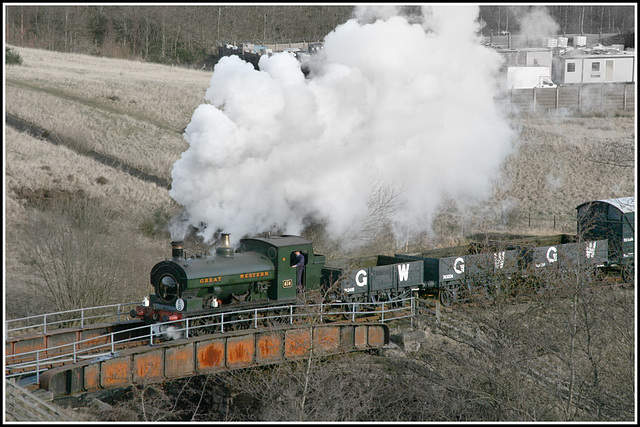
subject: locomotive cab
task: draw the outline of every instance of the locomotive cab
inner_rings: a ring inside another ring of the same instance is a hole
[[[239,251],[254,252],[264,255],[276,266],[274,284],[268,289],[267,294],[270,300],[281,300],[294,299],[296,295],[297,269],[292,267],[295,251],[300,251],[305,259],[302,281],[307,289],[315,289],[319,287],[322,267],[325,263],[325,256],[314,254],[312,242],[299,236],[289,235],[275,236],[267,238],[252,238],[242,239]]]

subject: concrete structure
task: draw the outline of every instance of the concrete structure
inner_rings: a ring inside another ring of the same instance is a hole
[[[62,396],[152,382],[161,382],[167,380],[234,369],[284,362],[314,356],[321,356],[382,347],[390,342],[388,325],[379,324],[335,323],[314,325],[289,325],[277,329],[249,330],[227,334],[216,334],[165,342],[161,344],[124,350],[108,356],[50,369],[40,374],[40,387],[53,393],[54,398]]]

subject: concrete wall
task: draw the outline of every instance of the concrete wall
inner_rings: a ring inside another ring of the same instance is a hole
[[[315,326],[303,325],[288,326],[277,329],[243,331],[239,333],[219,334],[166,342],[157,345],[140,347],[123,351],[108,358],[96,359],[51,369],[41,374],[40,387],[51,392],[54,397],[151,382],[156,382],[202,374],[301,359],[310,356],[322,356],[381,347],[389,343],[389,328],[383,324],[332,324]]]

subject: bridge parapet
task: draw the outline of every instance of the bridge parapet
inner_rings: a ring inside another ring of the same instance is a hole
[[[53,393],[53,398],[111,388],[125,387],[135,384],[153,383],[197,375],[285,362],[313,356],[326,356],[335,354],[379,348],[389,343],[389,329],[387,325],[376,323],[335,323],[315,325],[290,325],[264,330],[248,330],[231,333],[217,334],[165,342],[156,345],[133,348],[104,357],[50,369],[40,375],[40,387]]]

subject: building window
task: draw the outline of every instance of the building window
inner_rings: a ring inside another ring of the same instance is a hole
[[[600,71],[600,63],[598,62],[593,62],[592,65],[592,71],[596,72]]]
[[[567,72],[575,72],[575,63],[567,63]]]

